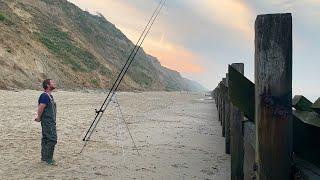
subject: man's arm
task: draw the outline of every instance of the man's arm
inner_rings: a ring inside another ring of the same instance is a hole
[[[40,122],[41,121],[41,117],[44,110],[46,106],[46,104],[40,103],[38,106],[38,110],[36,119],[35,120],[35,121]]]

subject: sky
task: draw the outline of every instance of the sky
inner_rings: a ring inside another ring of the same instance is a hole
[[[226,73],[228,64],[241,62],[245,64],[245,76],[254,82],[254,23],[256,16],[260,14],[279,13],[292,13],[293,19],[293,94],[303,95],[313,101],[320,97],[320,62],[318,52],[320,52],[320,0],[215,0],[167,0],[164,8],[143,45],[144,50],[148,53],[158,58],[161,64],[166,67],[179,71],[183,76],[197,81],[209,89],[214,89]],[[68,0],[84,10],[94,14],[99,13],[103,14],[107,20],[114,24],[131,40],[135,43],[138,39],[143,29],[155,8],[160,0]]]

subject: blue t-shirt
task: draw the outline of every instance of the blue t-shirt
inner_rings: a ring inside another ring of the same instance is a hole
[[[38,103],[39,105],[40,103],[48,105],[50,103],[50,99],[48,94],[46,93],[42,93],[39,98]],[[53,98],[52,94],[51,97],[52,98]]]

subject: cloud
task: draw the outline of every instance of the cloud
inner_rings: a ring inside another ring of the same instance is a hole
[[[182,47],[176,46],[174,46],[170,44],[159,43],[159,44],[153,44],[149,50],[146,50],[158,58],[163,66],[176,70],[182,73],[190,73],[194,74],[201,73],[205,72],[206,70],[203,66],[199,64],[200,58],[191,52],[186,50]],[[151,48],[153,47],[158,47],[161,46],[161,48]]]
[[[238,32],[242,34],[246,37],[251,39],[253,34],[253,30],[251,26],[253,17],[254,17],[254,12],[245,3],[240,0],[230,0],[226,1],[216,0],[204,0],[200,1],[189,1],[193,7],[196,7],[198,14],[202,15],[202,17],[207,19],[214,24],[218,24],[227,28],[231,29],[235,32]]]
[[[85,0],[67,0],[77,5],[84,10],[86,10],[94,14],[98,12],[102,13],[110,22],[115,23],[117,24],[115,25],[120,25],[124,26],[128,28],[136,28],[136,24],[141,24],[143,20],[143,19],[140,18],[145,16],[144,12],[140,10],[128,3],[124,0],[116,0],[118,1],[110,0],[89,0],[91,1]]]
[[[157,34],[147,38],[143,45],[144,50],[149,54],[153,56],[157,57],[161,64],[166,67],[171,69],[176,70],[182,73],[202,73],[206,71],[204,67],[201,64],[201,58],[195,54],[178,44],[174,44],[166,39],[165,34]],[[124,27],[120,27],[124,33],[133,39],[138,39],[141,33]]]

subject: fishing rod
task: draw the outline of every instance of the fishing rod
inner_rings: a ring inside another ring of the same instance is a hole
[[[167,0],[161,0],[152,15],[148,22],[139,38],[138,42],[136,43],[127,60],[125,64],[118,75],[113,85],[103,103],[99,110],[95,109],[96,115],[94,119],[86,133],[83,139],[84,142],[85,140],[85,143],[80,153],[82,152],[93,133],[106,109],[110,103],[111,99],[115,93],[123,79],[131,64],[138,52],[141,47],[141,46],[149,32],[154,23],[158,16],[166,1]]]
[[[93,121],[83,139],[84,142],[86,140],[89,133],[94,124],[98,118],[99,114],[104,112],[103,111],[106,101],[107,103],[106,107],[107,106],[110,100],[109,98],[112,93],[113,93],[116,86],[124,71],[127,67],[128,64],[132,57],[132,56],[136,50],[141,40],[141,39],[145,33],[150,24],[150,23],[154,17],[156,12],[160,6],[161,5],[160,2],[156,9],[153,13],[151,18],[149,19],[148,23],[144,29],[138,41],[131,52],[125,64],[121,70],[121,71],[118,75],[118,76],[113,85],[107,96],[107,97],[104,101],[100,109],[98,110],[96,110],[96,116]],[[161,1],[162,3],[162,0]]]
[[[125,64],[122,68],[119,74],[108,94],[106,99],[104,101],[99,111],[97,109],[96,112],[96,116],[93,121],[85,135],[83,139],[83,141],[86,141],[87,139],[87,137],[91,129],[98,118],[99,114],[102,113],[104,106],[109,98],[115,87],[117,82],[118,81],[120,77],[127,65],[132,56],[140,41],[145,32],[154,16],[154,15],[156,11],[154,11],[151,18],[150,18],[148,23],[144,29],[138,41],[135,45],[128,58]],[[158,10],[159,6],[159,4],[157,8]]]
[[[139,46],[139,42],[144,35],[144,39],[145,38],[147,34],[145,33],[153,17],[153,21],[155,20],[154,16],[156,12],[156,11],[153,14],[152,18],[149,21],[143,33],[140,37],[139,40],[134,48],[131,53],[126,63],[119,74],[108,95],[104,102],[99,111],[95,110],[97,114],[95,119],[88,130],[83,140],[85,141],[89,139],[88,138],[86,138],[91,136],[89,133],[93,134],[92,133],[91,129],[95,129],[95,126],[92,125],[96,125],[101,117],[101,115],[99,118],[100,112],[102,116],[104,112],[104,111],[109,104],[112,96],[118,87],[123,78],[125,73],[126,73],[128,68],[140,48],[142,41],[141,42]],[[159,5],[156,10],[157,10],[158,10],[161,4],[159,2]],[[148,30],[149,31],[151,27],[151,26],[150,26]],[[87,135],[89,134],[89,136]],[[129,62],[129,65],[128,64]]]

